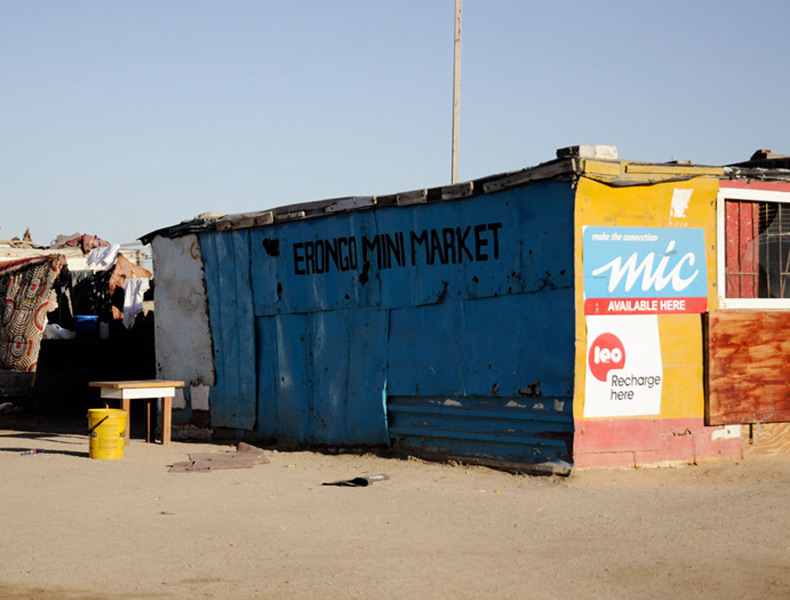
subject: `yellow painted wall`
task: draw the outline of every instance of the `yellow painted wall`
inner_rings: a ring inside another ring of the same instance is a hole
[[[683,181],[619,187],[614,187],[586,177],[580,177],[577,188],[575,217],[576,352],[574,414],[577,419],[583,419],[587,341],[584,309],[583,253],[582,234],[584,226],[653,227],[703,228],[705,232],[708,288],[708,310],[715,310],[717,305],[716,280],[716,199],[719,187],[717,177],[697,177]],[[680,315],[659,315],[658,320],[664,376],[662,382],[661,418],[704,417],[703,353],[702,316],[698,314]],[[685,216],[672,216],[671,203],[675,189],[693,189]],[[655,419],[655,415],[643,418]]]

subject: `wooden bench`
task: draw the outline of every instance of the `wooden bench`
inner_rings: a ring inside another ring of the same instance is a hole
[[[134,399],[146,399],[146,442],[154,442],[156,411],[151,411],[152,403],[161,398],[162,402],[162,445],[171,443],[172,413],[172,401],[176,387],[184,387],[184,381],[166,380],[131,380],[129,381],[99,381],[89,382],[89,386],[100,388],[101,397],[104,401],[105,408],[107,408],[110,400],[120,400],[122,409],[127,412],[126,433],[126,445],[129,445],[130,437],[130,401]]]

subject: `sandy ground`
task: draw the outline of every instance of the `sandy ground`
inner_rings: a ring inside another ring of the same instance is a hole
[[[787,455],[718,462],[680,468],[575,472],[570,478],[530,477],[481,468],[349,454],[331,455],[308,452],[269,452],[271,463],[248,469],[172,474],[167,467],[194,452],[233,451],[231,446],[177,443],[164,447],[133,439],[121,461],[89,460],[87,436],[78,430],[50,432],[0,415],[1,522],[0,545],[0,598],[7,600],[101,599],[392,598],[790,598],[790,459]],[[391,479],[364,488],[324,487],[322,482],[387,472]],[[32,448],[46,451],[35,455],[22,455]]]

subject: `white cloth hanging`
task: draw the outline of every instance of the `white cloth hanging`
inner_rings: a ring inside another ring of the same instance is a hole
[[[127,278],[125,282],[124,293],[123,323],[126,328],[131,328],[134,324],[136,315],[143,310],[143,299],[145,292],[150,288],[150,279],[146,278]]]
[[[87,265],[90,270],[97,271],[105,271],[114,265],[120,251],[120,244],[114,244],[110,246],[103,246],[95,248],[90,252],[87,258]]]

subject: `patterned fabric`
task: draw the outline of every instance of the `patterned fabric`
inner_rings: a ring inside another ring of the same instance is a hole
[[[0,264],[0,302],[2,302],[2,315],[0,315],[0,368],[13,371],[26,372],[35,371],[43,332],[47,322],[50,294],[53,284],[65,262],[65,257],[57,254],[13,261]]]

